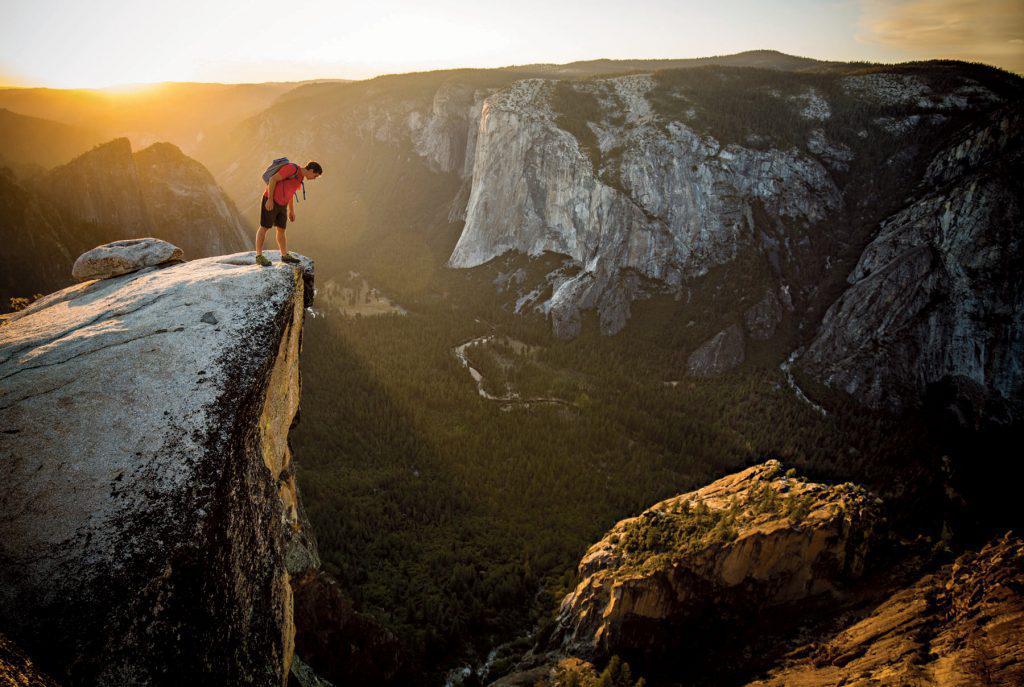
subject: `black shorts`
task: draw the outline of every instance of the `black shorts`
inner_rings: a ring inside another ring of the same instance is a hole
[[[288,206],[274,203],[274,209],[269,211],[266,208],[266,197],[261,197],[260,203],[261,211],[260,226],[268,229],[274,226],[285,230],[287,224]]]

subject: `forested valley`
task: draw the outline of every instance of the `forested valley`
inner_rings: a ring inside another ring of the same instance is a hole
[[[345,317],[326,304],[315,305],[304,330],[302,419],[293,434],[301,487],[327,571],[337,576],[360,609],[375,616],[397,634],[415,666],[439,682],[444,672],[461,664],[482,662],[491,648],[515,640],[528,647],[530,634],[551,622],[559,600],[575,583],[575,565],[584,551],[607,527],[656,501],[707,482],[742,465],[773,457],[834,480],[852,475],[884,487],[896,466],[930,462],[926,428],[912,418],[893,418],[830,399],[834,411],[824,418],[792,392],[775,363],[778,354],[764,352],[734,373],[708,381],[685,376],[685,343],[663,335],[672,322],[686,324],[687,309],[669,298],[649,301],[622,335],[601,337],[592,321],[575,341],[556,340],[542,317],[517,317],[501,307],[499,296],[480,271],[440,272],[428,290],[404,292],[407,314]],[[561,398],[559,404],[504,404],[483,398],[452,350],[461,343],[495,334],[529,345],[516,349],[500,343],[470,349],[470,359],[494,390]],[[920,499],[933,496],[922,484]]]

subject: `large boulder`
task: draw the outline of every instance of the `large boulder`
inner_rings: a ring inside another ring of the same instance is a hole
[[[829,486],[807,482],[785,473],[778,461],[769,461],[716,481],[701,489],[662,501],[636,517],[621,521],[586,552],[578,567],[581,582],[562,602],[551,648],[573,655],[600,660],[616,654],[650,663],[709,650],[715,641],[721,649],[721,629],[730,634],[742,623],[754,624],[762,613],[840,592],[847,583],[862,574],[882,520],[879,499],[853,484]]]
[[[183,260],[183,250],[165,241],[154,238],[141,238],[117,241],[98,246],[80,255],[73,265],[72,275],[80,281],[111,278],[168,262]]]
[[[306,576],[316,556],[293,551],[303,543],[295,479],[287,437],[300,401],[298,359],[304,311],[312,297],[312,262],[260,268],[249,253],[197,260],[73,286],[39,300],[11,317],[0,333],[0,535],[0,626],[30,655],[62,682],[87,685],[284,684],[293,652],[292,577]]]

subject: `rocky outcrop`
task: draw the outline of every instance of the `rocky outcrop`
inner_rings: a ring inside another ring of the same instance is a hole
[[[1024,685],[1024,540],[1008,534],[976,552],[964,554],[953,563],[893,594],[862,619],[818,641],[792,651],[785,663],[765,678],[752,683],[750,687],[826,687],[834,685],[905,685],[917,687]]]
[[[738,325],[733,324],[713,337],[702,345],[689,356],[687,364],[688,372],[692,377],[713,377],[734,368],[743,362],[745,357],[745,343],[743,333]]]
[[[587,658],[620,655],[656,661],[664,657],[698,654],[715,641],[713,628],[752,622],[767,609],[778,608],[837,592],[860,575],[880,535],[880,500],[853,484],[830,486],[806,482],[784,471],[775,460],[723,478],[698,490],[663,501],[636,517],[619,522],[583,556],[578,569],[581,582],[562,602],[552,645],[564,652]]]
[[[103,279],[130,273],[148,267],[170,262],[183,260],[183,252],[179,247],[158,239],[145,238],[118,241],[102,245],[84,253],[76,260],[72,269],[73,276],[80,281],[95,279]]]
[[[817,334],[798,364],[828,385],[843,390],[868,405],[896,410],[920,404],[933,386],[964,388],[977,413],[1005,422],[1020,416],[1024,393],[1024,281],[1017,266],[1024,260],[1024,183],[1024,140],[1020,135],[1024,115],[1019,107],[998,111],[980,125],[968,129],[931,159],[918,199],[884,222],[848,278],[850,286],[825,314]],[[964,424],[974,424],[974,417],[963,417]]]
[[[181,247],[190,258],[230,253],[248,246],[259,219],[255,215],[246,223],[231,200],[217,184],[208,170],[201,164],[170,143],[156,143],[132,155],[138,173],[141,191],[152,225],[150,229],[152,233]]]
[[[306,575],[315,556],[294,550],[305,545],[288,435],[299,405],[299,354],[304,310],[312,298],[312,264],[259,268],[248,253],[143,269],[123,276],[83,283],[47,296],[11,317],[0,332],[0,561],[0,624],[34,659],[68,685],[283,684],[288,674],[294,643],[292,578]]]
[[[70,162],[47,173],[41,184],[44,194],[67,222],[86,226],[107,232],[112,238],[144,236],[151,224],[151,217],[144,202],[137,169],[133,161],[130,142],[125,138],[119,138],[99,146],[79,156]]]

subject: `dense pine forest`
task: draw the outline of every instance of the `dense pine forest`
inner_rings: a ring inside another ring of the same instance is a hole
[[[361,610],[371,613],[398,635],[417,668],[438,674],[465,661],[481,661],[492,647],[543,627],[572,583],[580,554],[611,524],[661,499],[702,484],[747,463],[773,456],[836,478],[848,474],[884,486],[892,465],[921,462],[889,460],[912,452],[927,460],[927,440],[918,424],[849,407],[822,417],[794,394],[773,362],[778,354],[763,352],[735,373],[710,381],[685,376],[685,354],[691,337],[664,337],[666,322],[686,322],[687,309],[670,299],[645,303],[625,332],[615,337],[600,336],[594,322],[575,341],[556,340],[543,319],[514,316],[501,308],[493,287],[473,286],[483,275],[451,272],[420,297],[400,302],[410,313],[348,318],[326,305],[307,321],[303,355],[303,399],[301,421],[293,434],[303,492],[326,568],[340,580]],[[453,350],[459,344],[492,334],[508,337],[470,348],[469,357],[489,392],[558,398],[563,403],[507,404],[483,398]]]

